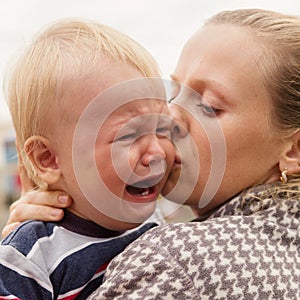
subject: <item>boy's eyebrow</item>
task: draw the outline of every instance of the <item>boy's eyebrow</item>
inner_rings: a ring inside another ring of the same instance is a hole
[[[114,119],[110,121],[111,127],[112,129],[117,128],[124,125],[124,121],[126,124],[130,119],[132,124],[132,122],[137,122],[137,120],[132,120],[133,113],[128,112],[130,113],[127,114],[121,113],[118,115],[116,115]]]

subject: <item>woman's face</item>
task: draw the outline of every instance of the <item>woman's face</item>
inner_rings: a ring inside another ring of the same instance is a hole
[[[187,200],[185,203],[196,207],[204,207],[198,212],[205,213],[246,188],[262,182],[273,181],[279,178],[278,162],[284,146],[281,138],[271,122],[271,115],[272,107],[271,98],[263,83],[263,77],[260,59],[262,52],[259,42],[251,33],[239,27],[227,25],[206,25],[189,40],[184,48],[172,78],[179,83],[174,85],[174,100],[170,106],[173,116],[179,125],[175,134],[175,143],[179,150],[179,158],[176,164],[163,192],[167,194],[179,180],[178,189],[169,199],[177,202]],[[185,193],[188,188],[191,193],[188,198]],[[183,176],[179,179],[180,172]]]

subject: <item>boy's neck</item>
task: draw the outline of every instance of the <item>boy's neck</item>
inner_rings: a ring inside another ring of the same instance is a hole
[[[106,238],[115,237],[120,235],[125,231],[116,231],[105,228],[76,214],[71,211],[67,209],[66,208],[64,217],[59,223],[58,221],[58,225],[63,227],[73,232],[83,235],[91,237],[100,238]]]

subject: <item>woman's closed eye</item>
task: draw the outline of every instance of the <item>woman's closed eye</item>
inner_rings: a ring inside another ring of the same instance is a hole
[[[172,100],[173,102],[176,97],[174,96],[175,97],[170,97],[172,98],[168,99],[168,103],[172,103]]]
[[[215,108],[214,107],[209,105],[202,102],[203,103],[198,103],[196,104],[199,108],[200,106],[202,111],[206,116],[211,117],[215,117],[219,115],[222,111],[222,110]]]

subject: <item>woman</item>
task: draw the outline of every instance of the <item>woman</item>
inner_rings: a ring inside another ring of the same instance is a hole
[[[199,152],[201,171],[196,185],[185,203],[197,209],[199,217],[195,222],[163,225],[151,230],[131,244],[128,248],[114,259],[108,268],[105,282],[90,299],[267,299],[296,299],[300,297],[300,200],[299,194],[300,150],[300,19],[272,12],[254,9],[223,12],[213,17],[187,42],[173,76],[174,80],[181,83],[175,93],[172,108],[173,115],[179,124],[176,128],[176,142],[186,143],[187,131],[192,136]],[[213,161],[209,147],[209,138],[204,130],[211,124],[220,124],[226,144],[226,164],[223,178],[217,190],[210,199],[202,199]],[[186,147],[186,152],[181,153],[181,159],[177,161],[164,192],[169,193],[179,177],[180,169],[194,167],[194,153],[190,153],[190,147]],[[189,88],[194,90],[202,96],[198,98]]]

